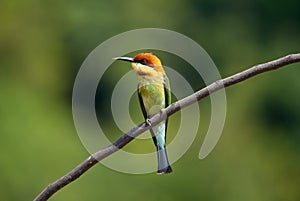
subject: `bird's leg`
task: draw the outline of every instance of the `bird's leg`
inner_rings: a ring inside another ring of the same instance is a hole
[[[146,122],[145,120],[146,126],[151,126],[151,123],[150,118],[146,118]]]

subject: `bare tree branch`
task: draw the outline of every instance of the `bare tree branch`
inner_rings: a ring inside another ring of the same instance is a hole
[[[168,117],[186,107],[208,96],[208,95],[221,89],[235,84],[241,82],[261,73],[269,71],[274,70],[292,63],[300,62],[300,53],[296,54],[292,54],[263,64],[256,65],[246,70],[226,78],[219,80],[200,90],[172,104],[150,119],[152,127],[164,120]],[[88,170],[101,160],[112,154],[117,151],[123,147],[135,138],[150,128],[150,127],[143,123],[138,126],[132,129],[125,134],[112,144],[105,148],[93,154],[88,158],[71,171],[62,177],[45,188],[35,199],[35,201],[41,201],[48,200],[52,195],[65,186],[77,179]]]

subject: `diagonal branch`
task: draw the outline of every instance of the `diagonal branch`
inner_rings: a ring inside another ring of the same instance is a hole
[[[195,103],[208,96],[212,93],[224,88],[238,83],[248,79],[264,72],[275,70],[279,68],[293,63],[300,62],[300,53],[296,54],[291,54],[281,58],[262,64],[256,65],[246,70],[236,74],[223,79],[219,80],[200,90],[172,104],[150,119],[151,123],[151,126],[154,126],[173,114],[190,105]],[[101,160],[107,157],[117,151],[123,147],[135,138],[150,128],[150,127],[143,123],[138,126],[132,129],[125,134],[112,144],[105,148],[93,154],[71,171],[56,181],[47,186],[34,200],[37,201],[41,201],[48,200],[52,195],[65,186],[77,179],[82,175],[88,170]]]

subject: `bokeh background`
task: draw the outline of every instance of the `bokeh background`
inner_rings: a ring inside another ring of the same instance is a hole
[[[0,8],[1,27],[0,32],[0,165],[0,200],[32,200],[43,188],[69,171],[90,155],[80,142],[73,123],[71,107],[72,89],[76,74],[86,56],[100,43],[115,35],[132,29],[150,27],[170,29],[186,35],[204,47],[219,68],[221,75],[225,77],[257,64],[300,51],[300,0],[262,0],[236,1],[186,0],[161,1],[157,0],[135,1],[108,1],[104,0],[82,1],[76,0],[72,1],[2,0]],[[203,160],[198,160],[198,153],[208,126],[210,114],[209,98],[199,103],[201,114],[200,130],[197,137],[189,151],[173,165],[174,173],[166,176],[158,176],[154,173],[143,175],[130,175],[116,172],[98,164],[76,181],[53,196],[51,200],[165,200],[194,200],[293,201],[300,200],[300,83],[299,79],[300,64],[294,64],[277,71],[267,73],[226,89],[227,95],[227,118],[222,137],[213,152]],[[102,80],[102,94],[97,96],[97,113],[108,115],[102,123],[112,140],[121,135],[111,119],[111,112],[106,110],[114,83],[120,75],[130,71],[129,67],[109,69],[108,76]],[[163,59],[165,65],[177,67],[185,74],[184,62],[179,62],[171,56],[158,53]],[[203,83],[197,77],[189,76],[190,81],[195,90],[203,87]],[[170,133],[178,128],[176,122],[180,116],[170,118]],[[135,142],[126,149],[134,150],[142,146]],[[131,110],[139,112],[133,100]],[[134,121],[141,122],[140,116]]]

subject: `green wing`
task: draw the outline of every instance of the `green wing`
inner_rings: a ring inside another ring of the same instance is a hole
[[[137,91],[140,105],[145,121],[148,117],[144,104],[142,98],[139,88],[139,84],[138,87]]]
[[[171,103],[171,93],[169,80],[167,76],[164,76],[164,85],[165,101],[165,107],[168,107]],[[168,119],[167,117],[165,124],[165,139],[166,137],[167,131]]]
[[[165,102],[165,107],[168,107],[171,103],[171,93],[169,81],[168,77],[165,76],[164,79],[164,85],[165,99],[166,99]]]

